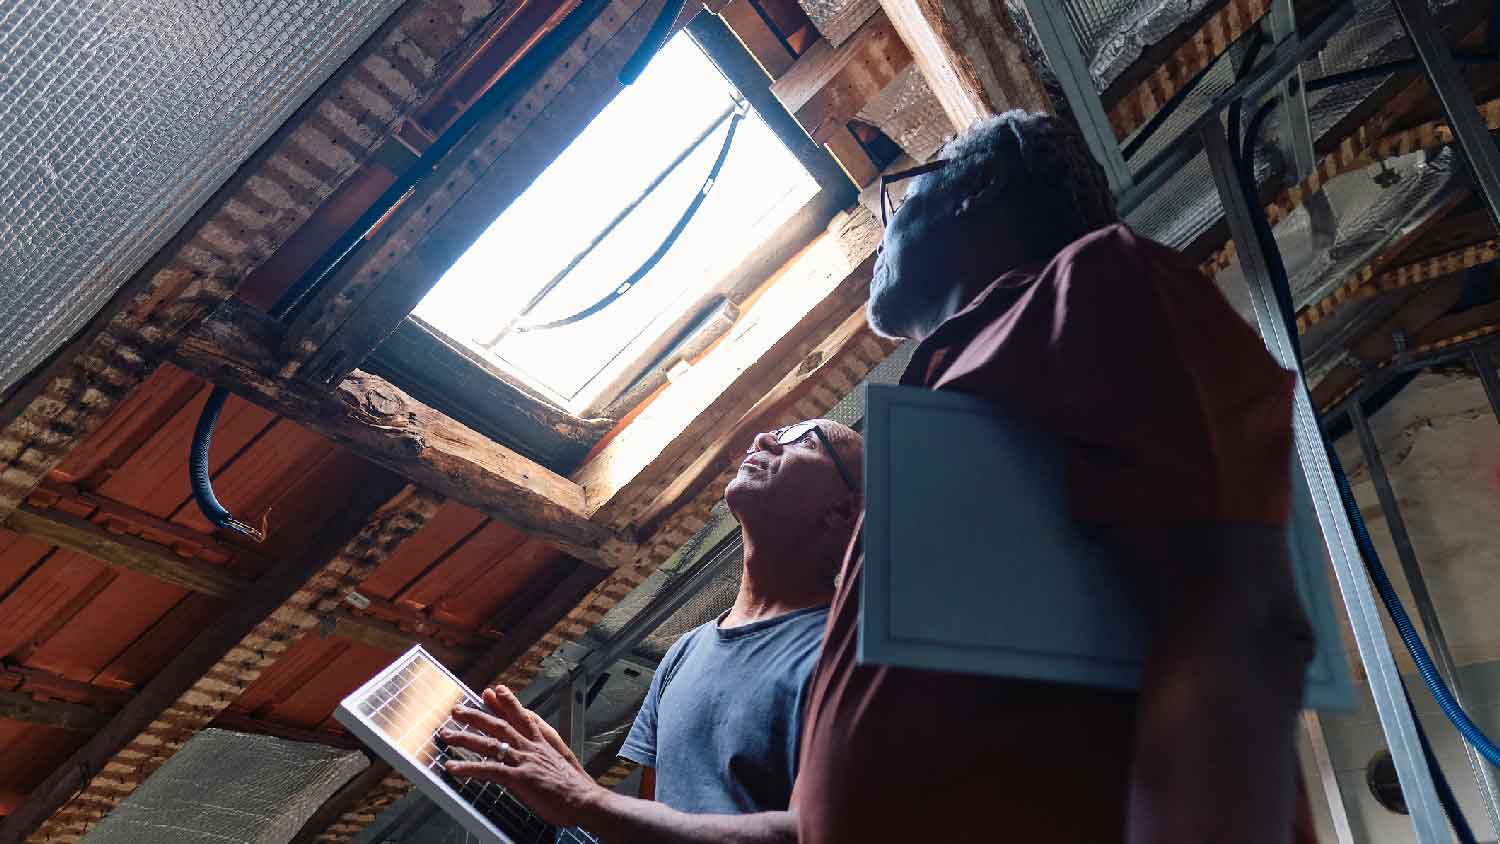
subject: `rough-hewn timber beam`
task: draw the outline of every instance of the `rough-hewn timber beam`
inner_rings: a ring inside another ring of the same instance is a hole
[[[228,600],[242,594],[251,581],[224,567],[205,562],[178,557],[169,549],[133,536],[112,533],[101,525],[61,511],[39,508],[23,503],[4,520],[3,527],[14,532],[34,537],[49,544],[77,551],[109,565],[134,571],[191,591]]]
[[[837,48],[825,40],[820,40],[799,57],[771,87],[772,92],[818,144],[826,144],[876,95],[912,62],[912,55],[884,13],[878,11]]]
[[[176,364],[327,437],[437,493],[464,502],[531,535],[546,540],[567,553],[603,567],[612,567],[629,558],[635,546],[621,535],[590,521],[583,488],[425,405],[379,377],[358,370],[332,393],[278,374],[274,355],[279,346],[283,327],[258,310],[232,299],[184,340],[172,358]]]
[[[583,488],[595,519],[618,529],[630,524],[725,425],[733,424],[823,340],[823,336],[851,313],[863,308],[874,252],[881,236],[880,222],[860,206],[834,220],[829,230],[785,267],[719,346],[660,394],[572,476]]]
[[[257,581],[223,615],[179,651],[99,732],[55,769],[0,826],[0,843],[17,844],[24,840],[60,842],[77,841],[164,762],[198,729],[210,722],[301,636],[317,627],[321,615],[337,608],[345,595],[435,512],[440,501],[383,472],[371,472],[339,499],[330,501],[324,528],[299,556],[285,561]]]
[[[0,691],[0,719],[16,721],[72,731],[93,732],[103,726],[110,718],[107,713],[85,705],[60,701],[43,701],[23,692],[13,691]]]
[[[913,55],[915,62],[955,127],[965,128],[976,120],[1014,108],[1052,112],[1050,101],[1024,46],[1003,0],[880,0],[883,9]]]
[[[24,503],[0,524],[6,529],[82,553],[108,565],[131,570],[191,591],[233,601],[244,595],[253,581],[214,563],[177,556],[170,549],[128,534],[117,534],[94,522],[57,510],[38,508]],[[429,638],[404,631],[395,625],[375,619],[363,618],[342,610],[333,615],[333,634],[393,652],[403,652],[414,644],[421,644],[438,654],[453,656],[461,653]]]
[[[135,695],[131,692],[92,686],[87,690],[99,704],[92,705],[55,699],[42,699],[25,691],[0,689],[0,719],[67,730],[92,733],[103,727],[114,713]],[[357,749],[362,746],[350,734],[321,729],[309,729],[253,717],[249,715],[226,710],[213,720],[209,726],[251,734],[264,735],[349,749]],[[45,685],[62,685],[73,681],[54,676]]]

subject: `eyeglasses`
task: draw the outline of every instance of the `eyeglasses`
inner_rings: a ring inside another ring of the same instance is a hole
[[[898,209],[890,203],[888,192],[888,185],[941,169],[949,162],[945,159],[938,159],[922,165],[893,173],[882,175],[880,181],[880,203],[882,222],[883,227],[888,225],[888,207],[890,215],[894,215]]]
[[[801,422],[777,429],[768,433],[782,447],[793,445],[812,436],[816,436],[823,450],[828,454],[847,489],[852,492],[857,491],[850,475],[834,447],[821,426],[813,422]],[[746,454],[753,454],[758,448],[753,445],[746,450]]]

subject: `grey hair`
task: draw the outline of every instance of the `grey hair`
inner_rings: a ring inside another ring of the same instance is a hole
[[[1013,110],[977,122],[946,144],[938,156],[947,161],[943,167],[912,179],[906,197],[918,194],[950,195],[963,210],[997,207],[1005,210],[1009,228],[1037,261],[1048,260],[1073,241],[1094,230],[1118,222],[1118,214],[1103,169],[1092,156],[1078,131],[1063,121],[1049,115]]]

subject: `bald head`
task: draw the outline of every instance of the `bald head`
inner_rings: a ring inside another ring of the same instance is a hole
[[[863,461],[862,437],[850,427],[827,419],[814,419],[755,435],[725,491],[726,501],[748,537],[763,548],[782,547],[816,553],[821,564],[837,568],[862,505]]]

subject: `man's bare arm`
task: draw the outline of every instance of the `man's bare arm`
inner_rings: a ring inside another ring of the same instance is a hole
[[[446,763],[450,775],[495,782],[509,789],[539,816],[556,825],[581,827],[611,844],[795,844],[797,838],[796,816],[789,812],[772,812],[747,815],[701,815],[684,813],[654,802],[617,794],[595,783],[554,730],[544,720],[524,708],[509,690],[498,686],[482,693],[490,713],[461,707],[454,712],[454,719],[480,732],[443,732],[446,743],[481,754],[487,761]]]
[[[609,844],[645,844],[659,842],[670,844],[795,844],[797,837],[796,817],[792,812],[770,812],[745,815],[709,815],[684,813],[655,802],[642,800],[615,793],[599,787],[597,793],[580,815],[580,825]]]

